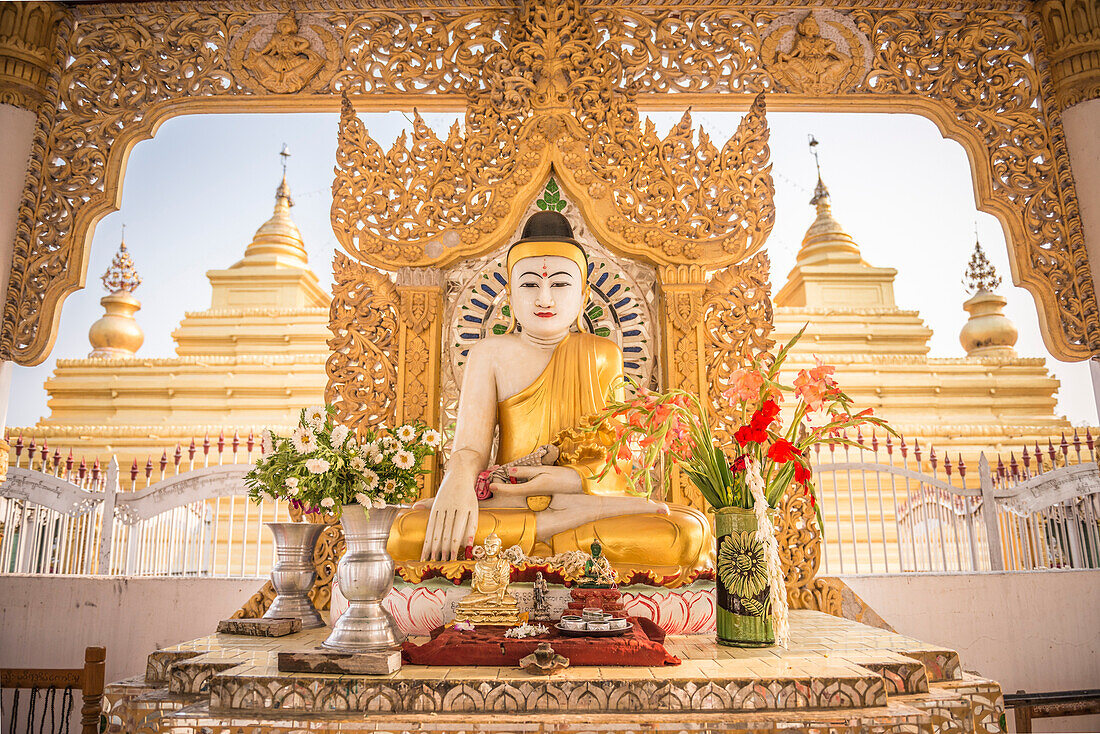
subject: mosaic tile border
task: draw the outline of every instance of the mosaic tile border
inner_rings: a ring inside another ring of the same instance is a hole
[[[898,701],[928,713],[932,721],[933,730],[938,734],[973,734],[972,707],[967,699],[943,689],[933,687],[927,694],[898,697]]]
[[[965,698],[970,703],[973,718],[971,730],[979,734],[1001,734],[1000,718],[1004,711],[1002,693],[1000,683],[969,673],[964,673],[959,680],[942,683],[938,686]]]
[[[473,732],[520,734],[673,734],[698,732],[708,734],[789,734],[793,731],[809,734],[933,734],[932,718],[928,713],[901,703],[891,702],[886,706],[867,709],[720,713],[710,712],[648,715],[644,724],[635,716],[620,714],[567,714],[539,717],[536,721],[529,717],[506,714],[478,714],[455,717],[444,714],[427,719],[402,715],[377,714],[368,718],[353,714],[315,714],[303,715],[273,714],[228,716],[209,710],[204,704],[187,707],[167,716],[161,731],[167,734],[305,734],[399,734],[403,732],[435,732],[439,734],[469,734]]]
[[[887,704],[887,691],[882,677],[868,670],[865,675],[771,679],[763,678],[675,680],[566,680],[530,678],[526,680],[429,680],[401,679],[381,680],[358,676],[276,675],[245,675],[233,669],[213,677],[210,684],[210,710],[229,712],[268,710],[323,713],[349,711],[372,712],[574,712],[629,711],[638,712],[732,710],[837,709],[877,707]]]
[[[147,658],[147,664],[144,681],[148,684],[163,684],[167,682],[169,666],[179,661],[198,656],[201,652],[193,650],[166,649],[152,652]]]

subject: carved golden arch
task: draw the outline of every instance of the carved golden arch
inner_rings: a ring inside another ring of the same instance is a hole
[[[1038,7],[1025,0],[861,0],[843,5],[810,0],[798,7],[776,2],[739,3],[731,7],[651,6],[627,3],[580,5],[544,0],[529,9],[539,18],[585,15],[599,33],[581,40],[605,49],[637,103],[733,109],[747,104],[746,92],[768,91],[772,109],[834,109],[914,112],[931,118],[947,136],[960,141],[971,158],[977,200],[1005,224],[1014,280],[1035,295],[1045,340],[1054,356],[1078,360],[1100,352],[1100,324],[1061,123],[1061,105],[1098,95],[1095,70],[1064,69],[1063,46],[1082,59],[1095,51],[1094,29],[1060,28],[1050,7],[1073,3],[1048,0]],[[45,80],[34,82],[41,95],[29,174],[20,212],[0,346],[0,356],[27,365],[41,362],[51,349],[62,299],[85,282],[88,243],[96,221],[117,206],[128,151],[170,116],[203,112],[335,110],[340,91],[389,109],[462,109],[483,75],[504,73],[483,63],[501,50],[493,32],[516,27],[516,4],[503,2],[473,10],[447,5],[401,10],[341,7],[319,2],[298,4],[298,38],[307,42],[310,57],[293,62],[286,78],[270,79],[254,55],[273,54],[273,27],[279,13],[228,2],[189,6],[155,3],[82,5],[61,9],[51,49],[44,39],[36,52],[51,59]],[[1053,86],[1042,22],[1048,23],[1059,79],[1077,86],[1060,97]],[[0,38],[0,52],[15,59],[16,40]],[[507,89],[502,105],[538,89]],[[34,107],[33,95],[10,94],[4,99]],[[268,90],[299,86],[298,93],[277,94]]]

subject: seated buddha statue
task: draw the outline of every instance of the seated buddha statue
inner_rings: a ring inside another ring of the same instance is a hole
[[[471,583],[472,591],[458,602],[455,612],[455,619],[468,621],[475,624],[517,625],[520,620],[519,606],[516,598],[507,592],[510,581],[511,564],[500,553],[502,540],[494,534],[490,534],[485,540],[482,546],[484,553],[474,566]]]
[[[435,498],[422,500],[396,520],[387,549],[397,563],[416,561],[442,562],[466,559],[468,550],[494,532],[507,548],[517,544],[527,556],[550,556],[569,551],[587,552],[596,540],[617,570],[645,570],[666,583],[681,583],[695,572],[713,568],[714,545],[709,522],[701,511],[629,494],[627,480],[630,463],[620,464],[615,471],[607,471],[609,432],[590,430],[590,418],[604,410],[609,400],[622,397],[623,354],[615,341],[578,330],[588,294],[588,259],[564,215],[542,211],[529,218],[521,237],[507,252],[508,297],[517,329],[483,338],[469,350],[461,389],[453,449]],[[508,465],[549,444],[559,448],[554,465],[511,466],[507,481],[491,482],[492,496],[479,502],[474,483],[491,461],[496,428],[500,432],[494,465]]]

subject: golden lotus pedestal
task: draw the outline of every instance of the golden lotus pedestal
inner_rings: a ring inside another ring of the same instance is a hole
[[[502,731],[513,732],[634,731],[641,722],[661,730],[700,729],[753,733],[789,730],[945,732],[995,732],[1001,710],[999,684],[962,672],[957,653],[879,629],[816,612],[792,611],[792,643],[789,648],[739,649],[718,646],[711,636],[669,636],[665,646],[684,663],[669,667],[571,667],[548,677],[513,668],[405,666],[393,674],[374,676],[280,673],[276,665],[277,653],[319,646],[327,630],[308,630],[277,639],[215,634],[152,653],[144,676],[109,686],[110,715],[117,731],[183,734],[287,734],[291,732]]]

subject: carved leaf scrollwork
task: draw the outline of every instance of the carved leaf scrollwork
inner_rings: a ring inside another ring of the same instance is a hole
[[[771,338],[773,307],[770,297],[769,259],[766,253],[761,252],[741,264],[724,269],[713,275],[704,294],[703,305],[703,328],[706,365],[708,406],[715,423],[714,430],[720,441],[729,442],[740,423],[740,416],[734,414],[729,401],[720,396],[729,386],[732,371],[748,364],[748,355],[768,351],[775,344]]]
[[[333,298],[330,309],[330,329],[334,335],[327,341],[332,353],[326,365],[329,381],[325,399],[336,407],[338,420],[356,431],[382,424],[395,425],[398,408],[397,397],[400,326],[400,303],[396,289],[387,274],[356,262],[338,252],[334,260]]]

